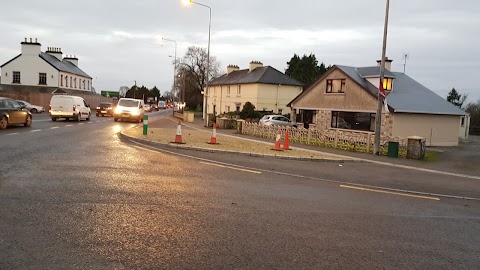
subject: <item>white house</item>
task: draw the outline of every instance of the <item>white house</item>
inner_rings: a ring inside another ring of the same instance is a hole
[[[17,56],[0,66],[1,70],[0,83],[5,86],[12,85],[32,86],[41,87],[54,87],[82,91],[91,91],[92,83],[92,78],[78,67],[78,59],[74,56],[67,56],[63,58],[63,54],[60,48],[48,47],[46,52],[41,52],[41,44],[35,40],[25,38],[25,42],[21,42],[21,53]]]

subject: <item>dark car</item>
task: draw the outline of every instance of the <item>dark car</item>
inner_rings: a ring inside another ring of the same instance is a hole
[[[4,129],[8,126],[17,125],[23,125],[26,127],[30,127],[32,123],[32,114],[17,102],[14,100],[8,98],[0,97],[0,129]]]
[[[112,103],[105,102],[101,102],[99,106],[96,107],[96,115],[97,117],[101,115],[102,116],[108,115],[113,116],[114,108],[112,107],[114,107]]]

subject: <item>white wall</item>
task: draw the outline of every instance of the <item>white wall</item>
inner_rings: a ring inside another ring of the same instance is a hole
[[[65,72],[60,72],[59,79],[59,87],[68,89],[86,91],[91,91],[92,84],[92,80],[90,78],[82,77],[81,76]],[[83,86],[83,81],[85,81],[85,83]],[[75,85],[75,81],[76,79],[76,83]],[[85,88],[83,87],[85,84]]]
[[[23,54],[13,61],[2,67],[1,72],[1,83],[4,84],[15,85],[19,85],[13,83],[13,71],[19,71],[21,76],[20,85],[35,86],[41,86],[58,87],[58,82],[59,72],[44,60],[40,58],[38,54]],[[46,73],[46,79],[47,85],[39,85],[39,73]],[[27,47],[33,47],[32,45]]]

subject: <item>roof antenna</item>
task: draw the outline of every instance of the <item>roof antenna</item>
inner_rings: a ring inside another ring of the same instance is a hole
[[[407,59],[409,58],[409,54],[408,53],[404,53],[403,55],[404,61],[404,66],[403,64],[404,68],[404,74],[406,73],[406,69]]]

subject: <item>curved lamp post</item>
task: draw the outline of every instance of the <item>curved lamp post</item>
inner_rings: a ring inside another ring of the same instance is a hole
[[[174,79],[173,83],[174,87],[173,86],[173,91],[175,94],[176,84],[176,75],[177,61],[176,63],[177,59],[176,55],[177,49],[177,42],[174,40],[169,39],[165,38],[163,38],[161,39],[166,41],[173,42],[175,43],[175,48],[174,65],[174,70],[173,75]]]
[[[187,5],[190,3],[196,4],[205,7],[209,9],[209,22],[208,39],[207,60],[206,81],[206,88],[204,91],[204,97],[205,95],[204,103],[205,101],[204,108],[204,114],[205,126],[208,126],[208,97],[209,77],[209,63],[210,47],[211,27],[211,21],[212,15],[211,7],[207,5],[193,1],[194,0],[183,0],[183,4]]]

